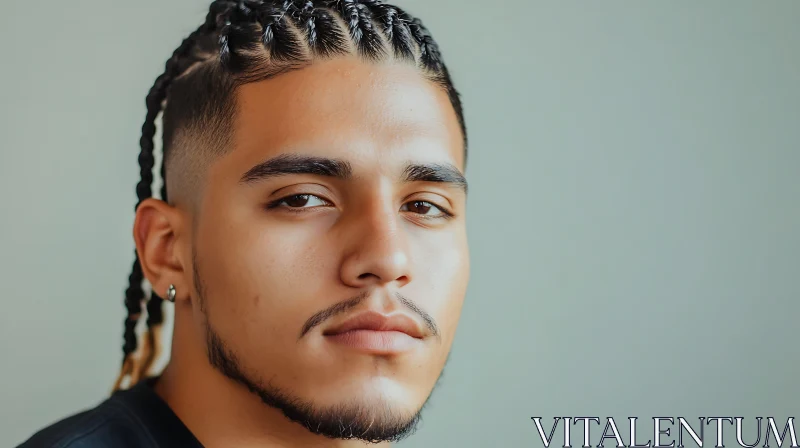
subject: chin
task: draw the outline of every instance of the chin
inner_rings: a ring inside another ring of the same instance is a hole
[[[323,406],[335,406],[347,403],[367,408],[390,409],[395,413],[412,415],[417,412],[425,400],[428,394],[422,394],[418,389],[410,387],[394,378],[383,376],[365,376],[349,376],[338,382],[339,384],[327,386],[325,391],[311,397],[314,401]]]

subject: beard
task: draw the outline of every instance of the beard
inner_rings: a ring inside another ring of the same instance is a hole
[[[237,355],[213,328],[209,320],[203,285],[198,269],[196,257],[193,264],[195,284],[201,309],[205,317],[206,327],[207,356],[210,364],[228,378],[242,385],[259,398],[264,404],[280,411],[288,419],[301,425],[312,433],[333,439],[355,439],[371,443],[396,442],[406,438],[415,432],[421,419],[421,414],[430,399],[432,392],[418,410],[410,416],[396,412],[389,403],[364,403],[357,400],[344,401],[336,405],[323,407],[301,397],[289,390],[282,389],[271,383],[266,384],[246,369]],[[438,385],[442,377],[443,369],[434,387]]]

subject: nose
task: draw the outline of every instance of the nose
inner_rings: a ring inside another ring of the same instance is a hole
[[[343,258],[340,273],[342,281],[350,287],[363,287],[384,285],[394,283],[400,288],[411,281],[411,262],[407,245],[407,239],[401,224],[400,212],[389,207],[376,208],[374,210],[365,212],[353,217],[353,221],[348,236],[350,243]]]

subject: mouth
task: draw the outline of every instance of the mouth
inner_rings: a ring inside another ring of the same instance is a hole
[[[410,351],[422,345],[425,335],[420,326],[415,320],[404,314],[398,314],[386,315],[375,312],[365,312],[357,315],[330,329],[323,331],[323,335],[328,341],[340,346],[369,354],[384,355],[398,354]]]

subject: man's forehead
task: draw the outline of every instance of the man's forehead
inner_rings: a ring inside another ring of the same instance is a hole
[[[379,65],[344,59],[340,61],[326,61],[267,80],[242,86],[237,92],[237,116],[234,122],[233,145],[235,149],[264,156],[290,151],[305,152],[331,157],[350,157],[354,162],[379,155],[386,161],[412,158],[445,159],[458,166],[463,166],[463,141],[457,118],[447,95],[439,86],[424,78],[411,67],[384,64]]]

